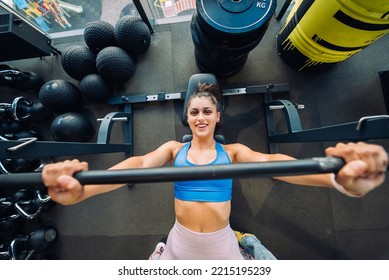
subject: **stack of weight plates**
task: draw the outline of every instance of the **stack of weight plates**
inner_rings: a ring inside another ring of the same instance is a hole
[[[195,48],[195,55],[197,67],[203,72],[212,73],[221,78],[227,78],[239,72],[244,65],[248,57],[249,52],[258,45],[267,29],[269,21],[274,12],[276,5],[276,0],[218,0],[214,1],[200,0],[196,0],[196,11],[193,16],[191,23],[191,30],[192,38]]]

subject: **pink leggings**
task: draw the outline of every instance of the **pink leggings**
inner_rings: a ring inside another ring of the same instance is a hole
[[[224,228],[214,232],[208,233],[201,233],[192,231],[179,224],[177,220],[176,220],[174,225],[169,234],[167,240],[166,245],[162,253],[157,257],[153,257],[150,259],[171,260],[179,259],[184,260],[200,260],[215,259],[219,260],[230,259],[243,259],[239,246],[238,241],[229,224]]]

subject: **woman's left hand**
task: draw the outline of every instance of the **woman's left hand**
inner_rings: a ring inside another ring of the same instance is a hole
[[[357,143],[346,143],[348,144],[339,143],[334,147],[326,148],[326,155],[328,156],[341,157],[346,163],[342,169],[337,173],[335,179],[338,184],[342,186],[346,191],[348,193],[355,196],[362,196],[379,186],[384,182],[388,163],[388,155],[384,148],[378,145],[370,144],[361,142]]]

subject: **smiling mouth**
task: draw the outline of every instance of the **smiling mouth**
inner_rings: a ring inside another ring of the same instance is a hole
[[[198,128],[203,129],[207,127],[207,125],[205,124],[199,124],[195,126]]]

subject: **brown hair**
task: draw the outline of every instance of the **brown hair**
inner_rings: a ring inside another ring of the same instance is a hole
[[[207,97],[211,99],[212,103],[216,106],[218,112],[219,110],[220,112],[219,102],[221,94],[221,89],[219,85],[217,84],[202,83],[198,83],[197,88],[189,98],[187,104],[187,108],[189,108],[189,105],[192,99],[196,97]]]

